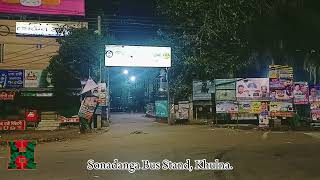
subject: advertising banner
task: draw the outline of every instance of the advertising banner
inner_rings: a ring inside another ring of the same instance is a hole
[[[275,89],[271,89],[270,96],[270,100],[273,101],[292,101],[293,97],[292,90],[285,90]]]
[[[10,101],[14,100],[16,94],[14,93],[16,92],[2,91],[4,92],[0,92],[0,101]]]
[[[239,113],[247,113],[256,114],[260,114],[260,112],[267,111],[268,111],[268,102],[252,101],[248,101],[246,102],[239,102]]]
[[[279,79],[279,78],[277,79],[271,78],[269,79],[270,83],[270,89],[284,89],[288,90],[292,89],[293,84],[293,80],[291,79]]]
[[[289,117],[293,117],[294,112],[293,111],[293,104],[288,102],[270,102],[270,115],[272,116]]]
[[[98,87],[92,90],[92,93],[93,95],[98,97],[99,99],[99,106],[104,106],[108,105],[107,102],[107,87],[106,83],[98,83]]]
[[[4,13],[25,14],[46,14],[67,15],[75,15],[84,16],[85,14],[85,5],[84,0],[1,0],[0,3],[0,12]]]
[[[237,81],[236,86],[236,96],[238,100],[268,100],[269,98],[269,79],[267,78],[249,78],[245,79]]]
[[[90,120],[92,117],[98,103],[98,97],[92,96],[90,97],[84,97],[86,98],[82,101],[81,106],[79,110],[78,116],[81,118],[83,118],[87,120]]]
[[[193,81],[193,100],[202,100],[211,101],[211,94],[214,93],[215,93],[215,86],[213,81],[209,81],[209,80],[207,81]]]
[[[189,102],[187,101],[180,101],[178,104],[178,110],[176,114],[177,114],[177,119],[184,120],[189,119]]]
[[[168,109],[168,101],[166,100],[157,100],[159,101],[155,101],[155,106],[156,114],[155,112],[156,117],[167,118],[169,114]]]
[[[283,79],[283,78],[286,79],[293,79],[293,68],[288,66],[280,65],[270,65],[269,68],[269,76],[270,80],[272,78],[280,79],[278,78]]]
[[[221,102],[216,102],[216,113],[238,113],[239,111],[238,106],[236,102],[232,102],[225,101]]]
[[[58,37],[62,37],[68,35],[69,33],[70,28],[87,28],[89,24],[82,22],[35,22],[29,21],[31,22],[16,22],[16,33],[17,35],[30,36],[37,36]]]
[[[0,120],[0,131],[12,131],[19,130],[21,131],[26,129],[26,124],[25,120]]]
[[[295,82],[294,85],[293,93],[294,99],[294,104],[307,104],[310,102],[308,101],[309,95],[309,90],[308,83],[306,82]]]
[[[313,121],[319,121],[320,119],[320,101],[315,101],[310,103],[310,107],[311,111],[310,110],[311,114],[311,117]]]
[[[269,116],[267,111],[263,111],[265,112],[261,112],[259,115],[259,127],[268,127],[269,125]]]
[[[236,93],[235,89],[231,90],[221,90],[216,89],[215,98],[216,96],[216,101],[235,101],[236,99]]]
[[[24,85],[24,87],[31,88],[35,88],[40,87],[40,83],[42,72],[42,70],[25,70]]]
[[[163,47],[141,46],[135,46],[113,45],[105,45],[105,65],[111,67],[119,67],[123,66],[130,67],[171,67],[171,47]]]
[[[80,121],[80,120],[79,116],[75,116],[68,118],[63,116],[59,116],[59,119],[60,123],[79,123]]]
[[[320,85],[310,85],[310,91],[309,100],[310,104],[311,102],[315,102],[320,101]]]
[[[24,74],[23,70],[0,70],[0,88],[23,88],[24,83]]]
[[[236,86],[236,79],[216,79],[215,82],[216,86],[216,90],[235,90]]]

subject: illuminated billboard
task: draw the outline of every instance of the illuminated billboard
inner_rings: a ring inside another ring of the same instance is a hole
[[[48,36],[59,37],[64,36],[68,34],[70,28],[86,28],[88,27],[88,23],[82,22],[16,22],[16,33],[17,35],[36,36]]]
[[[171,67],[171,48],[169,47],[162,47],[140,46],[132,46],[112,45],[106,45],[105,50],[105,65],[111,67],[123,66],[130,67]]]
[[[69,15],[73,15],[84,16],[85,14],[85,4],[84,0],[0,0],[0,12],[4,13],[25,14],[54,14]]]

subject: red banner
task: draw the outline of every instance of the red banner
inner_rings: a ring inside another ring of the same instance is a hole
[[[0,131],[12,131],[19,130],[21,131],[26,129],[26,121],[24,120],[0,120]]]
[[[294,113],[295,112],[270,112],[270,115],[273,117],[277,116],[284,117],[293,117]]]
[[[25,113],[25,117],[26,121],[30,121],[33,122],[38,121],[38,115],[37,110],[27,110]]]

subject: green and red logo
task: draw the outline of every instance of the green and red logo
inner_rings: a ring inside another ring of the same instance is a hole
[[[8,169],[11,170],[25,170],[36,169],[35,157],[35,153],[36,141],[22,140],[16,140],[12,141],[8,141],[9,149],[9,156]]]

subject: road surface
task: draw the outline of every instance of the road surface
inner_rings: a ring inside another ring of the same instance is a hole
[[[170,126],[153,122],[153,119],[144,118],[142,114],[113,114],[111,128],[108,132],[98,135],[93,138],[84,138],[67,141],[42,144],[37,145],[36,160],[38,164],[38,169],[30,171],[7,171],[5,167],[7,160],[7,149],[1,148],[0,156],[0,179],[11,180],[19,179],[42,180],[60,180],[105,179],[109,180],[118,179],[155,180],[159,179],[172,180],[184,179],[188,180],[205,179],[280,179],[320,179],[319,163],[320,159],[320,144],[319,133],[304,134],[303,132],[270,132],[250,130],[214,129],[208,126],[192,125],[184,125]],[[190,171],[150,170],[146,171],[138,170],[133,174],[127,171],[87,170],[87,161],[91,159],[101,162],[113,162],[114,158],[122,162],[141,162],[141,160],[148,160],[156,162],[166,159],[177,162],[185,162],[187,158],[192,160],[201,159],[212,161],[217,158],[224,162],[229,162],[233,167],[233,171]]]

